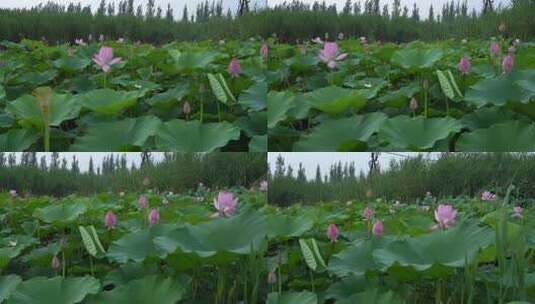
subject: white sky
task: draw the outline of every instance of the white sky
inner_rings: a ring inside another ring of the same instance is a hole
[[[301,162],[305,168],[308,179],[314,179],[317,165],[319,165],[323,176],[329,173],[330,166],[335,163],[342,162],[341,164],[353,162],[355,163],[357,175],[359,174],[361,170],[368,171],[368,163],[370,159],[370,153],[343,153],[321,152],[294,152],[290,153],[280,152],[270,152],[268,155],[268,162],[273,173],[278,155],[282,155],[285,160],[285,166],[291,165],[294,170],[295,175]],[[426,157],[434,158],[438,157],[440,153],[386,153],[380,153],[379,160],[380,168],[383,170],[388,168],[391,160],[406,157],[413,157],[422,154]]]
[[[126,154],[127,156],[128,167],[130,168],[132,163],[135,163],[137,168],[141,162],[141,153],[136,152],[124,153],[91,152],[63,152],[59,153],[60,157],[60,164],[63,157],[68,161],[68,167],[69,169],[74,154],[78,160],[80,169],[83,172],[87,171],[89,166],[89,161],[92,156],[95,167],[95,171],[98,165],[99,168],[105,156],[112,154],[115,156],[119,155]],[[154,161],[159,161],[163,159],[163,153],[158,152],[154,152],[151,155]],[[38,164],[42,155],[46,155],[48,165],[50,162],[50,158],[52,153],[37,152]],[[17,153],[17,162],[20,162],[20,157],[22,153]]]
[[[164,13],[168,3],[170,3],[174,11],[175,16],[180,17],[182,16],[182,9],[187,2],[190,14],[194,11],[197,4],[205,0],[155,0],[156,6],[161,6],[164,11]],[[436,12],[436,8],[441,8],[443,4],[451,0],[401,0],[402,6],[407,5],[410,9],[415,1],[420,8],[420,14],[422,17],[426,17],[430,5],[433,4]],[[0,0],[0,8],[21,8],[33,6],[43,2],[47,2],[47,0]],[[83,5],[91,5],[93,9],[97,8],[101,0],[57,0],[53,2],[64,4],[72,2],[79,2]],[[479,9],[482,7],[482,0],[467,0],[469,7]],[[225,8],[236,9],[238,0],[223,0]],[[336,3],[339,10],[342,9],[346,0],[326,0],[327,5],[328,4]],[[285,0],[267,0],[270,6],[285,2]],[[504,5],[510,3],[510,0],[495,0],[496,5],[500,4]],[[148,0],[135,0],[135,7],[141,3],[144,7]],[[386,3],[392,4],[393,0],[381,0],[381,7]],[[251,0],[252,3],[262,3],[266,0]],[[304,0],[303,2],[311,3],[315,2],[312,0]],[[286,2],[291,2],[291,0],[286,0]],[[365,0],[360,0],[362,4]],[[117,3],[120,1],[116,0],[114,1]]]

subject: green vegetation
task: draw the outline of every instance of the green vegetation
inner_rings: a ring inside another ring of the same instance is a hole
[[[206,154],[184,153],[166,153],[163,160],[156,162],[150,157],[150,153],[143,153],[143,163],[139,166],[127,163],[126,154],[111,154],[106,157],[101,164],[95,163],[91,160],[88,171],[80,171],[79,162],[74,155],[72,159],[60,158],[61,154],[55,153],[38,155],[34,152],[22,153],[18,163],[14,153],[6,153],[0,152],[0,190],[8,191],[15,190],[21,195],[44,195],[63,196],[73,194],[90,195],[104,191],[123,192],[136,191],[147,187],[159,191],[186,192],[197,187],[198,183],[203,183],[206,187],[217,189],[235,186],[250,187],[254,185],[258,186],[260,182],[266,178],[266,155],[262,153],[210,153]]]
[[[219,1],[207,1],[197,8],[196,12],[182,13],[179,20],[173,20],[173,10],[156,8],[153,1],[135,3],[138,7],[134,6],[134,1],[119,1],[117,8],[114,3],[104,1],[97,7],[91,8],[73,4],[66,6],[51,4],[38,7],[31,10],[0,10],[0,39],[19,41],[25,38],[38,39],[44,38],[51,43],[73,41],[79,38],[87,39],[90,34],[96,40],[101,34],[111,39],[126,38],[134,41],[139,40],[158,44],[175,40],[234,39],[244,39],[255,36],[267,37],[275,33],[285,42],[294,42],[298,39],[307,39],[329,33],[332,38],[341,32],[356,37],[364,36],[383,41],[409,41],[414,39],[433,40],[452,38],[488,38],[496,35],[496,25],[503,21],[508,24],[507,32],[509,36],[526,40],[535,38],[535,24],[531,14],[535,9],[535,2],[531,0],[514,0],[511,7],[496,8],[491,2],[486,4],[484,12],[473,12],[468,10],[467,1],[453,1],[442,7],[435,7],[429,11],[420,11],[415,7],[401,7],[399,0],[388,6],[379,0],[351,1],[338,10],[319,1],[312,4],[305,4],[290,0],[287,4],[256,12],[250,12],[238,17],[231,12],[225,12]]]
[[[344,202],[356,199],[365,200],[369,191],[376,197],[389,201],[413,201],[422,200],[428,191],[438,198],[468,196],[480,196],[484,190],[490,190],[501,195],[505,195],[507,185],[514,183],[516,188],[511,197],[511,201],[526,206],[533,204],[535,196],[534,172],[535,168],[535,155],[519,153],[448,153],[436,158],[428,158],[423,155],[392,160],[388,169],[376,168],[370,172],[358,172],[354,163],[334,163],[328,172],[321,172],[320,168],[316,168],[314,179],[308,179],[304,167],[293,167],[284,163],[284,158],[279,157],[276,164],[272,165],[269,178],[270,182],[269,199],[271,204],[282,205],[290,205],[297,202],[309,204],[332,201]]]
[[[535,227],[533,209],[512,209],[507,196],[490,200],[456,199],[438,207],[433,199],[422,205],[392,205],[378,199],[348,204],[328,203],[305,207],[301,205],[283,209],[267,206],[265,192],[230,188],[238,198],[237,211],[214,218],[214,193],[197,191],[195,196],[180,194],[157,195],[148,189],[142,197],[133,192],[120,195],[105,193],[87,197],[73,196],[57,200],[46,196],[23,198],[0,194],[0,300],[10,303],[139,303],[287,303],[291,304],[344,303],[482,303],[510,303],[515,300],[525,304],[535,296]],[[441,210],[439,215],[432,214],[435,208]]]

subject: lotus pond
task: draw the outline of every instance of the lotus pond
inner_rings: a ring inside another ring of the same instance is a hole
[[[20,43],[0,42],[0,151],[133,151],[148,150],[194,152],[207,152],[217,150],[266,152],[267,148],[266,107],[265,99],[256,95],[254,88],[265,87],[263,63],[255,47],[245,48],[241,53],[249,55],[240,74],[232,77],[226,70],[236,51],[236,47],[205,44],[172,44],[156,47],[150,45],[108,41],[88,44],[82,40],[77,40],[77,44],[50,46],[45,42],[24,40]]]
[[[270,70],[278,69],[281,81],[270,86],[267,102],[268,106],[269,151],[525,151],[532,151],[535,147],[534,103],[535,89],[535,45],[501,38],[492,41],[464,41],[452,40],[429,43],[417,41],[405,45],[370,43],[363,37],[360,41],[340,41],[335,45],[318,41],[307,46],[277,45],[272,52]]]
[[[0,303],[78,303],[214,303],[472,303],[527,303],[535,298],[535,233],[534,210],[520,202],[508,204],[491,194],[480,199],[461,198],[444,201],[428,197],[417,204],[388,203],[379,199],[368,202],[333,202],[310,206],[297,205],[283,210],[266,204],[266,192],[232,188],[232,194],[201,192],[180,195],[147,193],[101,194],[90,197],[69,196],[64,198],[40,197],[20,198],[1,193],[0,218]]]

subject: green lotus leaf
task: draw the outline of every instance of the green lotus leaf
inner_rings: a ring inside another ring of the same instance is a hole
[[[166,278],[155,275],[150,275],[138,280],[134,280],[125,285],[121,285],[109,291],[105,291],[95,296],[90,297],[88,303],[95,304],[105,303],[124,304],[151,304],[155,303],[164,304],[174,304],[181,300],[185,292],[185,288],[181,282],[175,278],[171,277]]]
[[[54,61],[53,63],[56,68],[71,72],[79,71],[85,69],[91,62],[92,61],[87,58],[79,56],[64,56]]]
[[[109,89],[100,89],[91,91],[79,97],[80,104],[84,107],[98,113],[108,115],[116,115],[126,109],[135,105],[142,92],[136,91],[127,92],[123,91],[116,91]]]
[[[366,103],[366,98],[357,90],[346,89],[334,86],[329,86],[331,87],[322,88],[309,93],[305,94],[304,99],[311,107],[327,113],[339,113],[351,108],[357,110],[363,107]]]
[[[170,50],[169,52],[175,63],[174,69],[178,72],[189,72],[197,70],[205,69],[215,58],[217,54],[212,52],[194,51],[190,51],[182,52],[175,50]]]
[[[370,283],[374,285],[374,282],[368,282],[365,276],[349,275],[331,284],[325,293],[325,299],[333,299],[337,301],[342,300],[348,298],[357,293],[363,292],[369,287]]]
[[[269,129],[273,128],[281,121],[286,119],[288,111],[294,107],[294,100],[295,96],[288,92],[275,92],[273,91],[268,93],[267,98],[267,104],[268,112],[267,116],[268,126]]]
[[[143,116],[135,118],[129,118],[122,120],[113,122],[101,123],[90,126],[87,132],[84,136],[77,138],[75,142],[70,149],[73,151],[81,151],[86,152],[95,151],[120,151],[139,150],[143,147],[148,138],[155,135],[160,130],[161,122],[157,117],[151,116]]]
[[[31,130],[25,129],[13,129],[5,133],[0,135],[0,151],[11,152],[19,152],[24,151],[37,141],[38,137],[39,137],[37,133]]]
[[[118,240],[114,241],[109,248],[107,254],[108,258],[109,258],[120,263],[126,263],[130,260],[137,262],[142,262],[147,257],[158,257],[164,254],[154,243],[154,239],[159,236],[163,236],[177,227],[174,225],[158,224],[145,229],[133,232],[125,235]]]
[[[523,78],[523,74],[518,72],[499,76],[495,78],[485,79],[481,80],[470,88],[465,95],[465,101],[472,103],[478,107],[482,107],[488,104],[499,106],[502,106],[509,102],[516,102],[527,103],[531,97],[535,95],[535,92],[531,92],[518,85],[516,81]]]
[[[430,270],[435,265],[457,268],[465,266],[466,261],[470,262],[478,253],[479,250],[485,248],[494,242],[494,233],[489,227],[480,227],[475,223],[463,222],[445,230],[437,230],[430,233],[402,240],[398,240],[388,243],[382,248],[374,250],[373,257],[376,263],[382,265],[382,270],[386,270],[395,265],[406,267],[411,267],[418,271],[423,271]]]
[[[318,299],[316,294],[308,291],[303,291],[301,292],[285,292],[280,294],[276,292],[273,292],[268,295],[266,304],[318,304]]]
[[[470,133],[465,133],[461,135],[456,144],[456,150],[468,152],[469,151],[478,152],[482,151],[489,152],[527,152],[535,150],[535,125],[519,121],[512,121],[504,123],[496,124],[487,129],[478,129]]]
[[[488,128],[495,124],[503,123],[511,121],[515,119],[514,113],[504,108],[498,107],[484,107],[478,109],[475,111],[462,117],[461,121],[468,129],[472,130]]]
[[[405,150],[424,150],[433,148],[437,141],[445,139],[451,134],[460,131],[462,127],[460,122],[452,118],[447,117],[443,118],[433,118],[427,119],[423,117],[412,118],[407,116],[397,116],[387,120],[379,131],[379,137],[384,142],[388,142],[390,146]]]
[[[31,87],[36,87],[47,83],[54,79],[57,75],[57,72],[54,70],[46,70],[48,71],[38,72],[27,72],[23,73],[17,77],[16,76],[15,83],[19,84],[23,84],[27,85]]]
[[[17,287],[22,281],[22,280],[19,276],[15,275],[9,275],[5,276],[0,276],[0,303],[9,298],[11,294]]]
[[[427,49],[419,47],[409,47],[395,52],[392,57],[391,60],[393,64],[400,66],[406,69],[424,69],[433,67],[433,65],[441,59],[443,55],[443,51],[438,48]]]
[[[18,244],[18,245],[10,247],[0,247],[0,270],[5,267],[9,264],[10,260],[16,257],[28,246],[23,244]]]
[[[287,238],[294,237],[298,237],[305,233],[313,228],[314,221],[309,217],[304,215],[295,217],[295,216],[284,215],[280,214],[272,214],[267,219],[268,231],[268,235],[272,237],[282,237]]]
[[[376,270],[380,269],[381,265],[377,264],[373,258],[373,252],[375,249],[382,248],[391,241],[390,239],[384,237],[380,238],[375,238],[368,240],[362,240],[358,241],[332,257],[329,262],[328,270],[340,277],[344,277],[351,274],[359,276],[363,275],[368,271]]]
[[[51,205],[41,208],[35,210],[33,216],[38,218],[47,223],[66,223],[74,221],[82,214],[88,209],[85,203],[80,201],[80,202],[67,203],[55,204]]]
[[[409,100],[417,94],[420,90],[420,86],[416,83],[412,83],[409,85],[403,87],[396,91],[390,93],[379,98],[379,101],[387,107],[402,108],[400,107],[408,106]]]
[[[387,121],[387,116],[379,112],[335,120],[328,120],[317,127],[308,135],[303,137],[300,141],[295,144],[294,151],[334,151],[343,151],[364,150],[366,146],[365,143],[369,140],[371,136],[379,130],[384,122]]]
[[[185,225],[165,234],[164,236],[156,237],[154,241],[157,247],[170,254],[179,249],[185,252],[193,252],[200,256],[205,257],[214,255],[219,252],[227,252],[239,254],[250,254],[251,250],[256,251],[265,246],[265,240],[267,233],[267,225],[265,217],[252,209],[249,209],[244,212],[228,218],[220,218],[195,225]]]
[[[357,293],[347,298],[337,301],[337,304],[367,303],[374,304],[402,304],[407,303],[403,299],[392,291],[391,290],[383,293],[378,290],[380,289],[375,288],[371,288],[363,292]]]
[[[240,130],[228,122],[214,123],[202,123],[198,120],[190,121],[178,120],[178,119],[164,123],[156,136],[156,145],[158,149],[166,151],[189,152],[211,152],[228,144],[229,141],[238,139],[240,135]]]
[[[24,123],[28,123],[38,128],[43,128],[44,126],[43,113],[37,99],[31,95],[25,95],[7,104],[6,110]],[[79,116],[80,106],[72,95],[54,94],[49,102],[49,126],[59,126],[64,121],[76,118]]]
[[[266,108],[267,99],[268,93],[268,87],[266,82],[259,82],[254,84],[242,93],[238,101],[244,108],[249,109],[253,111],[260,111]]]
[[[268,150],[268,136],[266,135],[262,135],[258,136],[258,135],[252,137],[250,142],[249,145],[249,151],[252,152],[267,152]]]
[[[100,284],[98,280],[89,276],[74,278],[53,277],[53,278],[35,277],[19,284],[8,300],[6,304],[72,304],[82,302],[88,294],[95,294],[99,292]]]
[[[186,85],[178,85],[174,88],[166,91],[162,93],[158,94],[147,100],[147,103],[152,106],[161,108],[166,109],[172,108],[172,107],[177,105],[189,92],[189,87]]]

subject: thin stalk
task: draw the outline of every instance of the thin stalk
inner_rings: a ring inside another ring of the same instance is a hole
[[[221,122],[221,114],[220,103],[218,100],[217,105],[218,117],[218,121]]]

